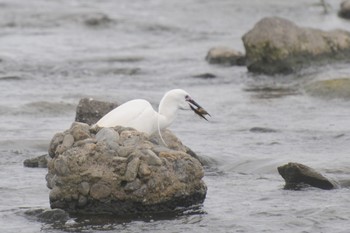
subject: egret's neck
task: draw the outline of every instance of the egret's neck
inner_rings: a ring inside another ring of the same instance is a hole
[[[159,125],[161,129],[165,128],[171,124],[175,119],[179,108],[177,104],[172,103],[166,99],[162,99],[159,106],[159,113],[158,117],[159,121]]]

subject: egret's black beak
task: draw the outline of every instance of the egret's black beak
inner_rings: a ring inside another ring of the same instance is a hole
[[[191,98],[187,98],[189,99],[186,99],[189,103],[191,109],[198,115],[204,119],[207,120],[205,117],[205,115],[207,115],[211,116],[208,112],[192,99]]]

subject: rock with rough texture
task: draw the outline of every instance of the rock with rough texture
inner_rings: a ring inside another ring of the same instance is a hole
[[[42,155],[34,158],[26,159],[23,163],[24,166],[27,167],[32,167],[32,168],[36,167],[43,168],[47,168],[47,164],[49,159],[50,159],[48,155]]]
[[[345,60],[349,59],[350,49],[350,32],[343,30],[322,31],[317,29],[300,27],[288,20],[277,17],[270,17],[260,20],[254,27],[254,28],[245,34],[242,39],[246,50],[246,63],[249,71],[257,73],[273,74],[280,73],[289,73],[297,71],[312,64],[320,64],[341,59]]]
[[[61,209],[35,209],[33,210],[28,210],[24,213],[28,216],[31,217],[36,217],[38,221],[49,223],[51,224],[59,222],[66,222],[69,218],[69,217],[68,213]]]
[[[214,47],[209,50],[207,54],[205,59],[211,64],[231,65],[245,65],[245,56],[240,52],[230,48],[224,47]]]
[[[280,175],[284,178],[285,182],[285,189],[297,190],[306,186],[310,186],[315,187],[322,189],[328,190],[336,188],[336,184],[332,181],[328,179],[318,172],[311,168],[305,165],[298,163],[288,163],[288,164],[278,167],[278,171]]]
[[[340,79],[325,80],[315,81],[307,85],[306,84],[305,91],[306,93],[312,96],[327,99],[338,99],[336,98],[350,100],[350,78],[338,78]]]
[[[343,18],[350,19],[350,0],[344,0],[346,1],[342,1],[340,5],[340,9],[338,13],[339,16]]]
[[[202,179],[204,175],[202,164],[193,156],[193,152],[183,145],[180,140],[168,130],[162,131],[163,138],[168,146],[164,146],[159,136],[155,134],[149,136],[130,128],[118,127],[112,128],[92,129],[87,137],[73,137],[74,131],[85,132],[88,124],[74,122],[70,129],[55,135],[51,142],[49,154],[52,158],[48,165],[47,185],[51,190],[49,195],[51,208],[59,208],[71,213],[98,214],[131,215],[149,213],[171,212],[178,207],[186,207],[203,202],[206,195],[206,186]],[[70,138],[65,144],[64,140],[66,137]],[[71,144],[71,138],[75,139]]]
[[[109,102],[99,101],[89,98],[85,98],[81,99],[77,107],[75,121],[79,122],[86,123],[89,125],[91,125],[95,123],[106,114],[110,111],[118,106],[118,104]]]

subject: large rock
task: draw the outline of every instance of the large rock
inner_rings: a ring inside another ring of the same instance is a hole
[[[252,72],[269,74],[284,73],[289,73],[297,71],[309,65],[337,59],[349,59],[350,49],[350,32],[342,30],[323,31],[316,29],[299,27],[292,22],[282,18],[274,17],[269,17],[263,19],[256,24],[253,29],[246,33],[242,38],[246,51],[246,61],[248,70]]]
[[[120,127],[99,129],[98,132],[90,132],[90,126],[82,123],[73,123],[71,128],[62,133],[57,133],[52,140],[50,145],[49,154],[52,158],[48,165],[47,185],[50,189],[50,202],[51,208],[60,208],[71,213],[128,215],[148,213],[155,213],[172,211],[178,207],[186,207],[203,202],[206,195],[206,186],[202,179],[204,175],[202,165],[195,157],[191,156],[192,152],[185,146],[168,129],[162,132],[164,140],[168,146],[164,146],[161,140],[157,134],[149,136],[133,129]]]
[[[288,164],[278,167],[278,171],[280,175],[284,178],[285,182],[285,189],[297,190],[306,186],[310,186],[315,187],[322,189],[329,190],[337,187],[337,185],[332,181],[323,176],[322,174],[307,166],[299,163],[288,163]]]
[[[306,84],[305,91],[306,93],[312,96],[327,99],[338,99],[336,98],[350,100],[350,78],[338,78],[340,79],[324,80],[315,81],[307,85]]]
[[[107,113],[118,106],[118,104],[114,103],[107,102],[95,100],[91,98],[82,98],[79,103],[76,110],[76,116],[75,121],[85,123],[91,125],[95,123]]]
[[[340,5],[340,9],[338,13],[339,16],[343,18],[350,19],[350,0],[344,0],[346,1],[342,1]]]

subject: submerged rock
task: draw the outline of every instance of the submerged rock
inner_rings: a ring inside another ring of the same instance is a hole
[[[246,61],[248,70],[252,72],[269,74],[284,73],[292,73],[310,65],[338,59],[349,59],[350,49],[350,32],[343,30],[324,31],[317,29],[300,27],[288,20],[277,17],[270,17],[260,20],[254,27],[254,28],[245,34],[242,39],[246,50]]]
[[[69,217],[68,213],[61,209],[36,209],[32,210],[27,210],[24,214],[30,217],[36,217],[39,221],[47,223],[66,222],[69,218]]]
[[[178,207],[186,207],[203,202],[206,195],[206,186],[202,179],[204,174],[202,165],[195,157],[191,156],[192,151],[182,144],[180,140],[168,130],[163,131],[162,135],[168,147],[164,146],[157,134],[149,136],[141,132],[128,128],[118,127],[97,129],[97,132],[89,132],[88,137],[74,137],[72,132],[77,130],[85,132],[88,125],[83,123],[73,123],[72,127],[64,132],[56,134],[51,142],[49,154],[53,158],[48,164],[47,185],[50,189],[50,202],[51,208],[60,208],[71,213],[129,215],[149,213],[171,212]],[[66,137],[72,138],[70,134],[74,138],[74,142],[63,145]]]
[[[297,190],[303,187],[308,186],[316,187],[322,189],[328,190],[336,188],[335,183],[328,179],[318,172],[311,168],[305,165],[298,163],[288,163],[288,164],[278,167],[278,171],[280,175],[284,178],[285,182],[285,189]]]
[[[324,80],[316,81],[309,84],[305,87],[305,92],[310,95],[313,96],[328,99],[334,99],[338,98],[343,99],[350,100],[350,78],[339,78],[341,79]]]
[[[214,47],[209,50],[207,54],[205,59],[211,64],[231,65],[245,65],[245,56],[240,52],[230,48],[224,47]]]
[[[90,98],[84,98],[82,99],[81,99],[77,107],[75,121],[79,122],[86,123],[89,125],[91,125],[95,123],[106,114],[110,111],[118,106],[118,104],[114,103],[107,102],[95,100]]]
[[[195,78],[206,79],[213,79],[217,77],[217,76],[211,73],[204,73],[200,74],[191,76]]]
[[[49,156],[47,155],[42,155],[34,158],[26,159],[23,163],[24,167],[30,167],[34,168],[36,167],[43,168],[47,168],[47,164],[49,159]]]
[[[254,127],[252,128],[248,131],[255,133],[274,133],[278,132],[278,130],[270,128],[260,127]]]

